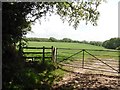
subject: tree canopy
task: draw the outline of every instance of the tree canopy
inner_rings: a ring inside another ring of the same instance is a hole
[[[27,31],[30,31],[31,27],[31,23],[34,23],[36,19],[40,19],[41,17],[46,16],[47,13],[52,14],[52,13],[56,13],[56,14],[60,15],[60,16],[63,21],[67,20],[70,25],[73,25],[74,28],[78,28],[77,27],[81,20],[85,20],[87,24],[89,22],[90,22],[94,25],[97,25],[97,22],[99,14],[100,14],[98,10],[97,9],[100,4],[101,4],[102,0],[81,0],[78,2],[4,2],[2,8],[3,6],[3,21],[2,19],[3,25],[3,37],[4,39],[3,44],[7,45],[11,44],[16,43],[21,39],[21,37],[27,33]]]
[[[16,84],[19,80],[21,83],[21,79],[19,78],[21,74],[20,72],[22,64],[24,63],[21,63],[22,59],[16,48],[16,45],[20,42],[19,46],[20,48],[22,44],[21,41],[24,35],[28,33],[27,32],[31,30],[31,24],[35,22],[38,18],[40,21],[40,18],[47,15],[48,14],[56,13],[56,14],[60,15],[61,18],[64,22],[65,20],[76,29],[81,20],[85,20],[87,24],[89,22],[93,24],[93,25],[97,25],[97,22],[99,14],[100,14],[98,10],[97,9],[103,0],[80,0],[80,2],[3,2],[2,5],[2,57],[3,63],[2,61],[3,71],[3,87],[13,87],[12,84],[12,83]]]
[[[112,38],[103,42],[103,47],[110,49],[118,49],[119,51],[120,47],[120,38]]]

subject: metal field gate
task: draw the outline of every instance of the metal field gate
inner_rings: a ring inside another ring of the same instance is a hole
[[[92,70],[103,72],[118,73],[120,73],[120,51],[116,50],[100,50],[84,49],[79,49],[63,48],[57,48],[57,63],[60,63],[58,64],[63,65],[71,67],[79,68],[88,69],[94,71]]]

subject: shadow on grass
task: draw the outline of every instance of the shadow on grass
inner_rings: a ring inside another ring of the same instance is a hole
[[[26,62],[24,67],[21,71],[16,73],[17,74],[13,77],[13,81],[11,81],[9,85],[6,87],[4,87],[4,90],[12,89],[27,90],[27,89],[30,90],[35,90],[33,89],[40,90],[50,90],[52,89],[52,85],[54,82],[54,81],[59,79],[60,77],[57,75],[53,74],[55,73],[51,73],[56,70],[56,66],[51,62],[45,62],[44,64],[39,62],[35,62],[37,61],[33,62]]]

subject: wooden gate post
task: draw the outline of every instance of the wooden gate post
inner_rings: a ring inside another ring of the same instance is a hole
[[[52,60],[55,64],[56,60],[56,47],[53,47],[52,45]]]
[[[57,58],[58,52],[57,53],[58,49],[56,47],[56,57],[55,55],[56,59],[56,63],[57,62]]]
[[[82,68],[84,68],[84,52],[85,50],[83,48],[82,52],[83,50],[83,55],[82,64]]]
[[[43,45],[43,51],[42,62],[43,64],[45,61],[45,47]]]
[[[54,49],[53,51],[54,47],[52,45],[51,52],[51,57],[52,55],[51,59],[53,62],[53,53]]]

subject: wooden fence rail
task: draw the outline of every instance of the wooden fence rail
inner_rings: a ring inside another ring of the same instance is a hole
[[[47,47],[43,46],[44,47],[23,47],[23,52],[25,60],[26,59],[31,59],[33,61],[36,59],[42,59],[43,64],[45,61],[45,59],[49,58],[50,59],[54,62],[55,62],[56,58],[56,48],[52,46],[51,47]],[[26,50],[36,50],[34,51],[24,51]],[[51,51],[46,51],[46,50],[50,50]],[[31,56],[31,55],[35,55],[36,56]],[[46,54],[47,54],[47,55],[46,56]],[[48,54],[49,54],[49,55],[48,56]],[[28,55],[29,55],[29,56],[28,57]],[[38,55],[40,56],[37,56]]]

